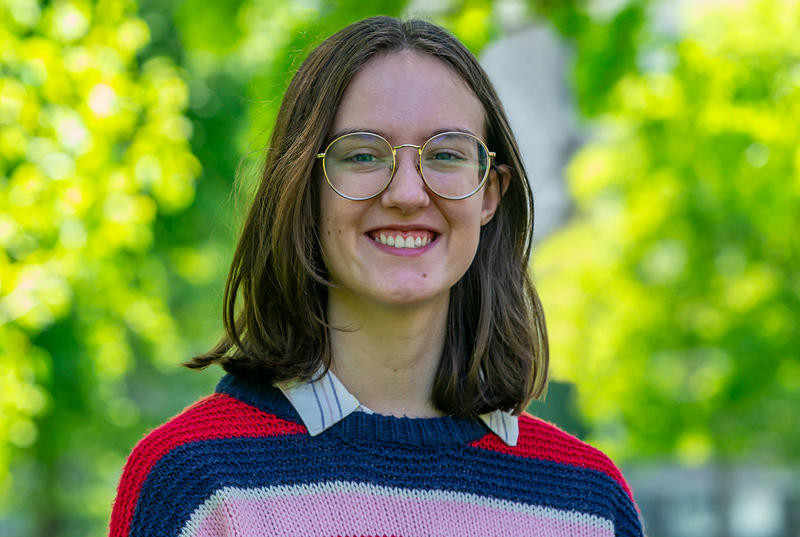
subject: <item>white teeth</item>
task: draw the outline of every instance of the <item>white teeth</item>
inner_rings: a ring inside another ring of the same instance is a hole
[[[374,240],[379,243],[397,248],[416,248],[423,247],[430,243],[433,237],[425,236],[411,236],[405,237],[401,236],[387,235],[381,232],[379,236],[373,236]]]

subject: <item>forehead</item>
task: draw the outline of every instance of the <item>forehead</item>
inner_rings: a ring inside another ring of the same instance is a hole
[[[386,136],[394,143],[422,143],[431,135],[448,130],[456,130],[470,132],[484,138],[484,110],[476,95],[462,78],[447,64],[435,57],[414,51],[400,51],[380,55],[371,59],[357,74],[346,89],[335,116],[331,134],[355,128],[377,132]]]

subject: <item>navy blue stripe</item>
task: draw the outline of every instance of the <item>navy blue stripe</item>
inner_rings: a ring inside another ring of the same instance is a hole
[[[298,423],[303,423],[301,418],[291,403],[281,391],[265,383],[247,380],[232,374],[225,374],[216,386],[215,392],[229,395],[243,402],[261,409],[280,418]]]
[[[526,459],[469,447],[454,449],[407,448],[397,445],[343,445],[338,437],[324,435],[313,437],[300,435],[263,438],[248,438],[213,440],[186,444],[175,449],[160,460],[152,470],[143,486],[134,516],[130,535],[142,537],[173,536],[184,526],[194,509],[215,492],[226,486],[247,488],[322,482],[338,480],[363,482],[381,486],[428,490],[445,490],[482,495],[510,501],[582,512],[614,520],[620,535],[636,535],[637,516],[627,495],[615,481],[602,472],[568,466],[548,461]]]

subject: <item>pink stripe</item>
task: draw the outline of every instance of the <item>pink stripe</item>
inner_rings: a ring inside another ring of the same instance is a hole
[[[201,520],[197,520],[198,511],[181,534],[194,537],[218,537],[222,535],[282,535],[305,536],[340,535],[356,536],[373,535],[401,535],[405,537],[458,536],[470,537],[536,535],[546,535],[552,537],[614,537],[610,523],[603,527],[583,513],[572,511],[550,510],[552,516],[432,497],[412,498],[360,492],[323,492],[307,494],[258,497],[270,492],[261,489],[234,491],[235,497],[229,497],[202,508],[212,510]],[[520,505],[507,502],[508,506]]]

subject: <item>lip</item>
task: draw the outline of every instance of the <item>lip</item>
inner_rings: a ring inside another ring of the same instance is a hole
[[[428,231],[437,236],[441,234],[439,230],[431,226],[423,224],[415,224],[390,224],[373,227],[365,232],[368,234],[381,230],[393,230],[402,232],[417,231]]]

